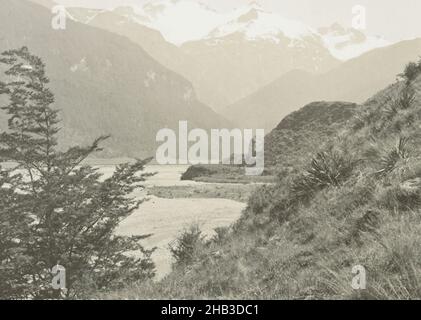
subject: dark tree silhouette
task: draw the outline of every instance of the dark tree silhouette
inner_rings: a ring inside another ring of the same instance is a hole
[[[8,118],[8,130],[0,134],[0,183],[0,298],[74,298],[86,294],[87,290],[109,289],[117,287],[128,281],[140,281],[154,276],[154,266],[150,258],[153,250],[146,250],[138,243],[143,237],[123,237],[115,235],[115,229],[121,221],[139,207],[140,202],[131,195],[137,188],[141,188],[146,175],[141,172],[149,160],[139,160],[135,163],[118,166],[110,178],[103,179],[96,168],[84,165],[84,160],[93,153],[101,150],[98,145],[108,137],[100,137],[88,147],[76,146],[62,152],[58,145],[59,120],[57,111],[51,107],[54,102],[54,96],[48,87],[49,81],[45,73],[45,67],[41,59],[33,55],[25,48],[3,52],[0,58],[0,66],[5,67],[5,81],[0,82],[0,94],[6,102],[1,108]],[[62,265],[66,271],[66,290],[54,290],[51,285],[53,276],[50,270],[56,265]],[[6,169],[4,162],[14,163],[13,167]]]

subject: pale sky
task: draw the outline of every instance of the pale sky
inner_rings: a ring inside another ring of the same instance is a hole
[[[328,25],[337,22],[345,26],[350,26],[353,18],[352,8],[356,5],[361,5],[366,7],[366,11],[367,33],[373,35],[379,35],[389,40],[394,41],[421,37],[421,0],[257,0],[266,10],[278,12],[285,17],[301,21],[315,28]],[[143,4],[149,0],[55,0],[64,5],[73,5],[89,7],[113,7],[130,4]],[[205,3],[209,6],[219,11],[226,11],[241,6],[250,2],[250,0],[200,0],[200,2]]]

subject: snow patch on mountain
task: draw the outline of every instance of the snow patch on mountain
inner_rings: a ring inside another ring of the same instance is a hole
[[[240,33],[244,35],[245,39],[250,40],[257,40],[262,39],[267,40],[271,40],[278,43],[281,35],[290,39],[301,39],[307,36],[313,36],[317,34],[315,30],[300,22],[284,18],[278,14],[274,13],[266,12],[257,4],[253,4],[253,5],[243,8],[238,9],[234,14],[235,18],[227,23],[216,28],[208,36],[208,38],[220,38],[235,33]]]
[[[120,22],[131,22],[146,25],[151,21],[148,17],[141,13],[139,14],[137,9],[135,8],[125,6],[127,7],[118,7],[112,10],[114,14],[115,14],[125,19]]]
[[[139,22],[149,27],[160,31],[166,40],[176,45],[181,45],[186,42],[198,40],[218,38],[235,33],[240,33],[244,34],[245,39],[251,40],[264,39],[278,42],[280,35],[293,39],[301,38],[310,35],[315,35],[317,32],[303,23],[297,21],[286,19],[278,14],[264,11],[262,7],[255,2],[246,5],[227,13],[218,12],[199,2],[191,0],[155,0],[147,3],[142,7],[135,8],[136,14],[142,17],[142,21]]]
[[[315,29],[299,21],[284,18],[280,14],[266,11],[258,3],[253,2],[226,13],[217,12],[199,1],[193,0],[152,0],[141,6],[127,7],[117,7],[111,11],[121,17],[119,24],[134,22],[145,26],[160,32],[167,42],[180,46],[189,41],[205,41],[208,46],[216,46],[222,43],[225,37],[238,34],[246,41],[269,41],[276,43],[287,41],[287,47],[306,48],[306,40],[316,41],[328,49],[332,56],[343,61],[349,60],[373,49],[392,44],[381,37],[367,36],[363,32],[350,28],[344,28],[338,24],[325,28]],[[73,20],[88,24],[104,10],[80,10],[73,8],[70,12]]]
[[[204,38],[209,32],[217,26],[226,22],[230,18],[226,15],[218,12],[199,2],[190,0],[155,0],[147,3],[142,7],[136,7],[136,13],[143,18],[143,23],[149,27],[160,31],[164,38],[168,41],[176,45],[180,45],[186,42]]]
[[[317,30],[301,22],[283,17],[277,13],[265,11],[262,6],[255,2],[250,3],[227,13],[220,13],[197,1],[189,0],[155,0],[147,3],[143,6],[135,9],[137,22],[159,31],[167,41],[179,46],[190,41],[205,40],[208,45],[217,46],[224,37],[235,34],[241,34],[245,40],[253,41],[262,40],[278,43],[285,38],[290,40],[289,46],[302,46],[305,39],[311,37],[322,43],[331,53],[336,58],[344,61],[358,56],[370,50],[392,44],[379,37],[368,36],[361,32],[352,28],[346,29],[338,24],[334,24],[330,27]]]

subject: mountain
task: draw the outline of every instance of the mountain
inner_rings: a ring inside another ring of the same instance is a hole
[[[319,85],[311,80],[315,74],[322,74],[339,66],[339,60],[358,55],[372,48],[388,44],[384,40],[367,36],[354,29],[346,29],[337,24],[316,31],[302,23],[284,18],[278,14],[267,12],[255,2],[225,14],[219,13],[200,3],[188,0],[160,0],[146,3],[143,7],[123,7],[110,10],[101,10],[78,8],[68,8],[69,17],[74,20],[124,36],[140,46],[161,64],[183,76],[193,84],[199,100],[204,102],[218,112],[235,120],[238,110],[226,106],[239,105],[250,99],[263,87],[270,86],[273,81],[287,84],[283,95],[284,105],[288,105],[286,112],[282,113],[275,110],[269,110],[270,116],[261,118],[258,125],[269,130],[274,127],[279,116],[283,116],[299,107],[312,101],[325,99],[325,94],[319,94]],[[390,78],[376,85],[367,84],[368,89],[364,88],[360,91],[364,99],[374,92],[370,87],[381,88]],[[277,96],[273,96],[273,101],[266,102],[267,98],[265,94],[262,100],[258,96],[257,103],[268,105],[265,109],[275,109],[271,106],[277,103]],[[343,100],[354,101],[354,94],[344,96],[326,96],[332,100]],[[302,95],[299,90],[308,85]],[[249,126],[251,122],[246,120],[244,126]],[[295,97],[291,96],[292,92],[299,93]],[[242,119],[236,122],[243,126]]]
[[[49,9],[53,8],[53,7],[58,4],[53,0],[28,0],[33,3],[38,4]]]
[[[220,37],[237,32],[243,32],[249,40],[264,39],[270,39],[276,41],[280,32],[290,39],[296,39],[306,35],[314,35],[321,36],[326,47],[341,60],[347,60],[372,49],[390,44],[389,42],[379,37],[368,36],[361,31],[351,28],[344,28],[336,22],[329,27],[316,30],[298,21],[287,19],[276,13],[266,11],[258,2],[254,1],[226,13],[218,12],[199,1],[185,0],[156,0],[147,2],[144,6],[135,7],[137,15],[141,18],[139,22],[159,31],[164,36],[166,40],[178,46],[188,42]]]
[[[298,21],[287,19],[276,13],[266,11],[258,3],[251,3],[226,13],[220,13],[197,1],[185,0],[160,0],[147,2],[144,6],[124,7],[108,10],[97,10],[78,8],[68,8],[69,15],[72,19],[125,36],[140,46],[164,66],[182,75],[192,83],[196,90],[199,99],[225,116],[226,107],[246,97],[287,73],[297,69],[314,74],[324,73],[339,65],[341,61],[356,57],[372,49],[387,45],[388,41],[375,37],[370,37],[355,29],[346,29],[337,24],[316,30]],[[301,105],[310,101],[303,100]]]
[[[210,39],[217,38],[221,38],[231,34],[238,33],[243,34],[244,38],[248,40],[267,39],[275,42],[279,42],[279,36],[281,35],[289,39],[295,40],[299,40],[306,37],[316,36],[316,31],[301,22],[284,18],[278,14],[265,11],[258,3],[252,3],[247,6],[242,7],[233,12],[233,16],[229,21],[224,24],[218,26],[211,31],[206,38]]]
[[[198,165],[190,166],[186,172],[182,175],[182,180],[190,180],[202,182],[218,181],[241,182],[273,182],[275,176],[281,167],[284,174],[293,168],[304,167],[307,163],[308,158],[314,154],[324,145],[333,141],[342,132],[348,121],[354,117],[361,109],[362,107],[354,103],[344,102],[333,102],[319,101],[310,103],[285,117],[272,131],[265,136],[264,156],[265,162],[265,170],[263,176],[259,177],[249,177],[244,175],[244,169],[242,166],[224,165]]]
[[[377,36],[369,36],[358,30],[351,28],[345,28],[340,25],[341,24],[335,23],[328,27],[318,29],[319,34],[323,37],[324,43],[334,57],[342,61],[345,61],[357,57],[364,53],[374,49],[391,45],[389,41]]]
[[[69,20],[65,30],[54,30],[51,26],[52,15],[48,9],[26,1],[2,0],[0,14],[0,47],[4,50],[26,46],[35,54],[41,57],[47,66],[47,73],[51,81],[51,88],[56,97],[55,107],[61,110],[60,115],[63,121],[61,140],[64,145],[86,144],[96,137],[103,134],[111,134],[112,138],[106,143],[104,156],[137,156],[154,155],[156,146],[155,137],[158,130],[167,127],[177,129],[179,120],[187,120],[190,126],[204,129],[226,127],[228,123],[209,108],[198,101],[191,83],[184,78],[162,66],[141,48],[125,38],[118,35]]]
[[[158,30],[164,37],[168,41],[179,46],[185,42],[203,39],[212,29],[230,19],[230,14],[223,14],[216,11],[199,1],[185,0],[153,0],[148,2],[141,7],[137,7],[136,10],[139,15],[143,16],[144,24],[149,27]]]
[[[74,8],[68,8],[69,15],[78,21],[125,36],[143,48],[163,65],[185,77],[193,83],[200,100],[218,111],[251,93],[274,80],[286,72],[299,68],[314,73],[327,71],[339,63],[330,53],[318,32],[299,22],[285,19],[278,14],[266,12],[258,5],[254,3],[247,5],[228,13],[219,13],[200,3],[188,0],[175,1],[161,0],[149,2],[142,7],[131,7],[117,8],[109,11]]]
[[[347,121],[353,117],[361,107],[354,103],[342,102],[327,102],[322,101],[311,103],[285,117],[265,138],[265,166],[269,167],[282,165],[284,168],[297,166],[299,161],[306,160],[310,157],[324,144],[328,141],[334,139],[338,134],[346,125]]]
[[[288,151],[296,147],[295,162],[298,166],[280,175],[277,183],[262,185],[253,192],[241,217],[232,227],[217,230],[215,237],[208,241],[190,241],[190,263],[176,264],[171,273],[151,286],[128,285],[123,289],[105,295],[105,299],[144,299],[151,296],[155,299],[220,299],[305,300],[417,300],[421,298],[421,261],[420,256],[421,234],[421,154],[419,146],[421,139],[421,61],[407,73],[405,80],[388,86],[362,106],[351,120],[343,122],[349,116],[341,110],[349,108],[352,113],[352,105],[337,103],[319,103],[308,106],[281,122],[277,129],[284,130],[305,126],[311,131],[314,120],[318,125],[326,121],[332,124],[339,120],[337,138],[325,147],[322,141],[315,143],[313,154],[307,156],[300,151],[302,140],[297,139]],[[365,270],[370,276],[363,289],[351,285],[352,269],[360,275],[357,279],[365,281]],[[333,112],[338,117],[328,118],[324,111]],[[199,232],[193,230],[183,233],[191,236]]]
[[[68,15],[71,19],[83,23],[112,32],[125,37],[142,47],[146,52],[163,65],[172,70],[183,75],[185,70],[189,67],[191,59],[187,56],[175,45],[166,41],[160,32],[144,25],[143,17],[136,12],[134,8],[130,7],[118,7],[111,10],[104,10],[80,8],[67,8]]]
[[[396,79],[396,75],[402,70],[408,61],[416,60],[421,52],[421,39],[414,39],[400,42],[390,46],[373,50],[358,57],[345,62],[330,71],[320,75],[316,75],[301,71],[292,71],[282,76],[270,84],[258,90],[254,93],[230,106],[224,111],[224,115],[241,126],[247,128],[263,128],[270,131],[277,125],[278,121],[290,113],[311,102],[320,100],[343,101],[349,101],[361,103]]]
[[[195,58],[200,65],[197,69],[188,68],[184,74],[189,79],[195,84],[199,97],[217,110],[223,112],[223,107],[235,102],[274,80],[285,73],[298,68],[313,73],[320,73],[329,70],[339,63],[324,45],[323,40],[315,31],[299,22],[285,19],[277,14],[265,12],[262,8],[254,4],[235,11],[234,17],[226,23],[214,29],[203,39],[184,43],[181,47],[184,53]]]

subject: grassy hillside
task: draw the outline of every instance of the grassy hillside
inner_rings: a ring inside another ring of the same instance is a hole
[[[189,180],[211,182],[238,182],[242,183],[255,182],[265,182],[269,183],[273,182],[274,176],[278,174],[284,175],[287,172],[292,170],[300,165],[304,165],[308,158],[321,147],[321,144],[326,143],[337,136],[340,131],[343,130],[346,123],[357,111],[359,106],[353,103],[341,102],[314,102],[305,106],[301,109],[289,115],[282,120],[275,129],[270,132],[265,138],[265,170],[263,175],[257,177],[245,175],[244,167],[232,165],[196,165],[189,167],[187,171],[182,175],[182,180]]]
[[[101,294],[102,298],[207,298],[282,299],[351,299],[421,299],[421,164],[419,144],[421,140],[421,63],[406,68],[406,78],[371,98],[343,128],[342,133],[307,160],[306,169],[298,169],[272,186],[265,186],[252,195],[242,218],[232,228],[220,230],[212,241],[203,241],[196,228],[181,235],[176,248],[184,248],[183,255],[178,251],[174,271],[160,283],[132,285],[123,291]],[[364,266],[367,274],[367,290],[355,290],[350,286],[353,278],[352,268],[358,265]]]
[[[292,113],[282,120],[274,130],[265,137],[265,166],[269,167],[282,165],[284,168],[297,166],[297,161],[304,161],[321,147],[321,144],[326,143],[337,135],[339,131],[343,130],[345,124],[357,111],[359,106],[353,103],[341,102],[315,102],[307,105],[298,111]]]

